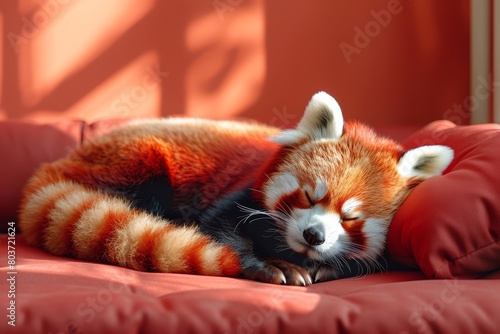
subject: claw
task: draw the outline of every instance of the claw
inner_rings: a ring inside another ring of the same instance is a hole
[[[244,277],[250,279],[268,283],[286,285],[303,286],[312,285],[312,280],[310,274],[303,268],[299,266],[282,260],[271,259],[266,261],[260,266],[253,266],[244,270]]]
[[[314,283],[323,282],[334,280],[339,278],[340,276],[340,272],[336,268],[329,266],[321,266],[317,267],[314,267],[308,268],[308,270],[310,274],[314,279]]]

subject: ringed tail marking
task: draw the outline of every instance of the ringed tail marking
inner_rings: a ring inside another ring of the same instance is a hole
[[[60,176],[48,175],[49,182],[43,182],[44,173],[40,175],[31,183],[32,190],[25,195],[20,222],[28,243],[39,246],[56,255],[71,255],[79,259],[110,263],[138,270],[148,270],[164,272],[193,273],[208,275],[238,276],[240,272],[240,265],[238,255],[227,246],[219,245],[198,231],[197,227],[185,226],[176,226],[160,218],[132,209],[125,200],[65,180]]]

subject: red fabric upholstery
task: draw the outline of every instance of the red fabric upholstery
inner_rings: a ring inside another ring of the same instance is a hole
[[[80,143],[84,126],[83,121],[64,120],[48,124],[39,124],[31,122],[20,122],[8,121],[0,122],[0,151],[2,158],[0,177],[0,183],[2,187],[0,194],[0,232],[5,233],[6,227],[5,222],[12,221],[16,219],[19,202],[24,184],[41,163],[53,161],[63,156]]]
[[[409,138],[404,144],[408,149],[423,145],[438,144],[450,146],[455,152],[455,158],[444,175],[432,178],[415,188],[401,208],[397,212],[391,225],[388,240],[389,254],[401,263],[420,267],[428,277],[446,278],[459,277],[477,277],[500,268],[500,125],[492,124],[458,127],[448,121],[437,121],[429,125]]]
[[[108,119],[89,124],[79,120],[63,120],[45,124],[33,122],[0,121],[0,151],[3,161],[1,165],[0,182],[4,190],[0,194],[0,233],[6,233],[6,222],[15,221],[17,216],[17,210],[24,185],[36,169],[43,163],[54,161],[62,157],[83,141],[97,135],[103,134],[113,127],[131,120],[132,119]]]
[[[0,333],[260,333],[423,333],[432,331],[442,333],[494,333],[500,327],[500,311],[496,308],[498,297],[493,291],[500,290],[500,272],[480,280],[428,280],[419,272],[392,272],[317,284],[306,288],[271,285],[239,279],[139,272],[114,266],[84,262],[53,256],[23,244],[22,237],[17,236],[16,328],[10,328],[4,318],[0,323]],[[0,305],[6,314],[7,295],[5,286],[4,293],[0,294]],[[6,270],[6,254],[0,252],[2,271]],[[1,245],[6,243],[6,235],[0,238]]]

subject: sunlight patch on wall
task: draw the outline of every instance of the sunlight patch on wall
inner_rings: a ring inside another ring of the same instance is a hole
[[[165,79],[167,74],[159,69],[159,57],[157,52],[151,51],[144,54],[110,77],[86,96],[73,106],[69,114],[74,115],[82,112],[82,117],[89,119],[107,117],[114,118],[137,117],[152,117],[160,115],[161,95],[161,87]]]
[[[132,61],[127,65],[95,87],[67,110],[62,113],[48,110],[41,110],[33,111],[30,117],[35,118],[44,118],[68,115],[74,118],[79,118],[91,121],[102,118],[154,117],[160,116],[161,96],[161,88],[168,74],[168,73],[159,68],[159,57],[156,51],[148,51]]]
[[[38,10],[43,9],[41,8],[46,6],[44,5],[50,3],[49,7],[52,3],[54,3],[58,5],[65,4],[70,1],[66,0],[49,0],[45,1],[33,0],[20,0],[22,1],[17,1],[17,8],[20,15],[24,16],[28,16],[32,15]]]
[[[151,10],[156,0],[88,0],[86,1],[72,1],[60,6],[52,15],[47,14],[47,22],[42,22],[40,18],[40,27],[20,51],[20,80],[23,102],[28,107],[33,107],[40,101],[72,75],[81,71],[95,60]],[[35,10],[33,16],[26,16],[36,26],[36,14],[45,11],[41,7]]]
[[[226,118],[237,115],[249,107],[258,99],[265,82],[266,72],[265,33],[265,8],[263,0],[251,2],[243,2],[222,16],[216,9],[193,22],[187,27],[186,36],[186,48],[192,55],[192,59],[186,74],[186,114],[199,117],[213,117],[215,112],[219,118]]]

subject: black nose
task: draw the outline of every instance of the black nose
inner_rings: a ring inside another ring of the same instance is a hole
[[[314,227],[310,227],[303,232],[303,236],[307,243],[315,246],[323,244],[325,241],[325,237],[323,232]]]

